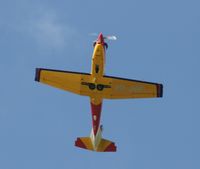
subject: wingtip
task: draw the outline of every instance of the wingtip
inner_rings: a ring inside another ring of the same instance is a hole
[[[103,151],[106,152],[116,152],[117,150],[117,148],[114,142],[110,142],[112,143]]]
[[[39,82],[40,80],[40,75],[41,69],[40,68],[36,68],[35,73],[35,81]]]
[[[82,138],[77,138],[77,140],[75,142],[75,146],[82,148],[87,149],[86,145],[84,143],[81,139]]]
[[[162,84],[158,84],[157,87],[157,97],[163,97],[163,85]]]

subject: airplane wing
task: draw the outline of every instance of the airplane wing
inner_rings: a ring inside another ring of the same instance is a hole
[[[37,81],[51,86],[57,88],[74,93],[81,95],[90,95],[91,92],[87,86],[83,85],[80,84],[85,82],[83,81],[90,81],[91,75],[87,73],[75,72],[65,71],[48,69],[38,68],[36,68],[35,81]]]
[[[36,70],[35,80],[42,83],[67,91],[81,95],[93,97],[97,97],[109,99],[115,99],[138,98],[149,98],[162,97],[163,92],[163,88],[162,84],[148,82],[140,81],[109,76],[104,76],[95,83],[94,84],[92,79],[91,74],[86,73],[66,71],[48,69],[38,68]]]
[[[116,77],[108,76],[104,76],[102,79],[102,83],[107,85],[103,85],[105,86],[109,86],[110,87],[106,87],[102,92],[102,96],[103,98],[112,99],[117,99],[136,98],[151,98],[162,97],[163,93],[163,85],[161,84],[148,82],[135,80],[127,79]]]

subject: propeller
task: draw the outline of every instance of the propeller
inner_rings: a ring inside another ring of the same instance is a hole
[[[117,37],[112,35],[113,36],[105,36],[104,39],[109,40],[117,40]]]
[[[117,40],[117,37],[113,35],[107,35],[109,36],[104,36],[104,39],[107,40]],[[88,35],[93,36],[98,36],[98,33],[91,33]]]

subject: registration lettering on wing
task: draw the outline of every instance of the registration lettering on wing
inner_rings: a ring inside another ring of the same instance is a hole
[[[119,92],[123,92],[125,90],[125,86],[123,85],[117,85],[115,88],[115,90]]]
[[[115,91],[122,92],[127,91],[131,93],[138,93],[144,91],[144,87],[142,86],[130,86],[130,87],[122,85],[118,85],[115,87]]]
[[[144,87],[142,86],[131,86],[129,89],[130,92],[133,93],[138,93],[143,91],[144,89]]]

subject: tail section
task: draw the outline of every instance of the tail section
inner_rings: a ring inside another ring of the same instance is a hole
[[[97,148],[97,151],[102,152],[116,152],[116,148],[117,149],[115,145],[115,143],[105,139],[101,139],[101,140]]]
[[[81,137],[77,138],[77,140],[75,142],[75,146],[85,149],[92,150],[93,152],[94,148],[93,150],[93,145],[91,141],[90,137]]]
[[[115,145],[115,143],[105,139],[101,139],[99,144],[97,145],[99,146],[94,147],[94,145],[90,137],[79,137],[81,138],[77,138],[77,140],[75,142],[75,146],[86,149],[93,151],[102,152],[116,152],[116,148],[117,149]]]

